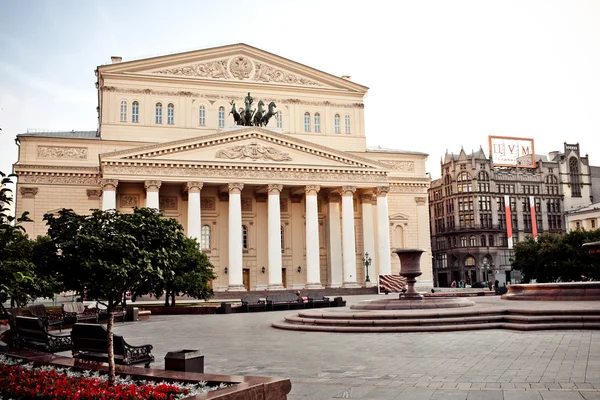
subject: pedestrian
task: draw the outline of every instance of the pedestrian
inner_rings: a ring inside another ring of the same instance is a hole
[[[457,285],[456,280],[453,280],[451,284],[452,289],[453,288],[456,288]]]

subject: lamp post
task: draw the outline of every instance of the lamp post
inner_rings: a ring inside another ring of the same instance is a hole
[[[369,270],[369,265],[371,265],[372,261],[371,257],[369,255],[367,251],[362,259],[362,261],[366,269],[366,281],[365,279],[366,285],[364,286],[368,286],[370,285]]]
[[[482,269],[484,273],[484,278],[485,282],[488,282],[490,265],[489,266],[489,262],[486,257],[483,261],[482,264]]]

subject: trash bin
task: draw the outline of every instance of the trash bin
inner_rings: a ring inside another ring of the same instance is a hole
[[[342,297],[335,297],[334,299],[333,306],[336,307],[345,307],[346,305],[346,301],[344,301]]]
[[[140,308],[136,307],[127,306],[126,309],[126,313],[125,317],[124,317],[126,321],[138,321],[139,317],[139,309]]]
[[[168,352],[165,357],[165,370],[191,372],[204,373],[204,356],[200,354],[200,350],[180,350],[176,351]]]
[[[220,314],[231,314],[232,312],[231,303],[227,302],[221,302],[221,305],[219,311]]]

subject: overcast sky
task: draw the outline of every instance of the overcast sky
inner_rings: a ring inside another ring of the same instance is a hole
[[[583,154],[589,153],[592,165],[600,164],[600,0],[436,1],[262,1],[57,1],[4,1],[0,9],[0,171],[10,171],[18,156],[14,137],[28,129],[91,130],[97,129],[96,98],[94,69],[115,54],[126,60],[242,42],[338,76],[349,74],[354,82],[370,87],[365,103],[367,144],[429,153],[428,171],[439,177],[439,161],[447,149],[456,152],[487,147],[488,134],[534,138],[538,155],[563,149],[563,142],[580,143]]]

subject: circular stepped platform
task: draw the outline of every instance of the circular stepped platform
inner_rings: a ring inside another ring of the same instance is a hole
[[[273,322],[271,326],[281,329],[303,331],[368,333],[377,332],[436,332],[491,329],[510,329],[524,331],[534,330],[575,329],[600,329],[600,303],[593,306],[572,304],[568,306],[561,302],[547,302],[539,308],[527,308],[521,305],[515,307],[514,302],[496,300],[486,303],[477,302],[475,306],[438,309],[376,310],[356,309],[321,309],[305,310],[285,317],[284,321]]]

